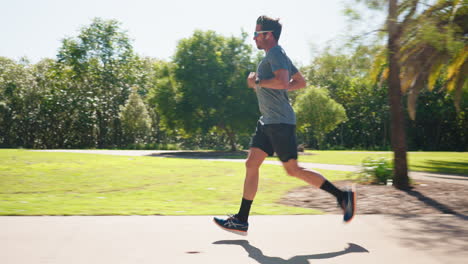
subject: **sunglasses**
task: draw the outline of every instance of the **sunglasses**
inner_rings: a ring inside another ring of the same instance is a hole
[[[254,37],[256,37],[260,34],[262,33],[273,32],[272,30],[268,30],[266,31],[255,31],[254,33]]]

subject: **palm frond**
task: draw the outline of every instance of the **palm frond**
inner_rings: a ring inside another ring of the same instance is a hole
[[[429,74],[427,87],[429,91],[432,91],[434,88],[436,82],[439,77],[444,66],[444,63],[445,59],[441,57],[439,57],[433,64],[431,67]]]
[[[448,91],[452,91],[455,87],[456,80],[455,82],[455,80],[458,75],[460,75],[462,69],[468,58],[468,45],[464,47],[464,48],[455,58],[452,63],[448,66],[447,73],[447,77],[448,81],[447,88]]]
[[[374,61],[373,61],[371,70],[370,71],[370,76],[371,80],[377,83],[379,79],[380,76],[382,76],[386,69],[387,59],[387,50],[383,47],[374,57]]]
[[[460,108],[461,99],[464,91],[468,90],[468,79],[465,77],[468,76],[468,62],[466,59],[465,61],[461,67],[459,72],[453,80],[453,86],[452,90],[454,90],[454,102],[457,112],[463,111]]]

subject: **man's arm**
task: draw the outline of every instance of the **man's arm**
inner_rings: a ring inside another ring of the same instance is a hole
[[[305,80],[300,72],[295,73],[289,81],[288,76],[288,71],[285,69],[280,69],[274,72],[275,77],[271,79],[263,80],[260,81],[259,86],[266,88],[277,89],[297,90],[305,87],[306,85]],[[252,72],[248,77],[248,81],[249,87],[254,88],[255,84],[256,74]]]
[[[296,72],[292,77],[289,83],[289,87],[288,90],[291,91],[301,89],[305,87],[306,87],[306,82],[304,78],[300,72]]]
[[[267,88],[276,89],[288,89],[289,87],[288,72],[286,69],[280,69],[274,72],[275,77],[271,79],[265,80],[260,80],[259,86]],[[256,85],[255,82],[257,75],[255,72],[251,72],[248,77],[247,82],[249,87],[254,89]]]
[[[274,72],[275,77],[270,79],[260,81],[259,86],[266,88],[277,89],[288,89],[290,80],[289,79],[289,74],[287,70],[285,69],[280,69]]]

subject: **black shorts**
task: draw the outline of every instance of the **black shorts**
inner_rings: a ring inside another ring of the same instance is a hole
[[[262,150],[270,156],[276,153],[279,158],[282,162],[286,162],[292,159],[297,159],[298,156],[297,151],[296,135],[295,130],[296,126],[289,124],[270,124],[262,125],[259,120],[254,136],[253,136],[250,143],[250,147],[258,148]]]

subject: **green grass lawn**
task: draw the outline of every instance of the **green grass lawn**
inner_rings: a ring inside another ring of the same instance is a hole
[[[188,215],[219,215],[237,212],[241,197],[244,174],[244,163],[167,158],[118,156],[91,154],[33,152],[24,150],[4,150],[0,151],[0,215]],[[306,184],[286,175],[281,167],[266,164],[262,166],[259,190],[252,209],[252,214],[312,214],[321,212],[315,210],[285,206],[278,204],[280,197],[293,188]],[[468,175],[468,154],[452,152],[409,152],[410,170],[430,171]],[[316,163],[358,165],[367,157],[392,157],[392,152],[336,151],[308,151],[309,155],[301,156],[299,161]],[[319,170],[331,181],[346,179],[350,174],[346,172]]]
[[[0,151],[0,215],[175,215],[219,215],[237,212],[241,198],[244,175],[244,165],[240,163],[167,158],[118,156],[87,154],[34,152],[23,150],[4,150]],[[281,196],[293,188],[306,184],[286,175],[283,169],[274,165],[263,165],[261,171],[261,180],[258,193],[252,208],[252,214],[312,214],[321,212],[315,210],[285,206],[277,203]],[[344,172],[320,170],[332,181],[346,178],[348,173]]]

